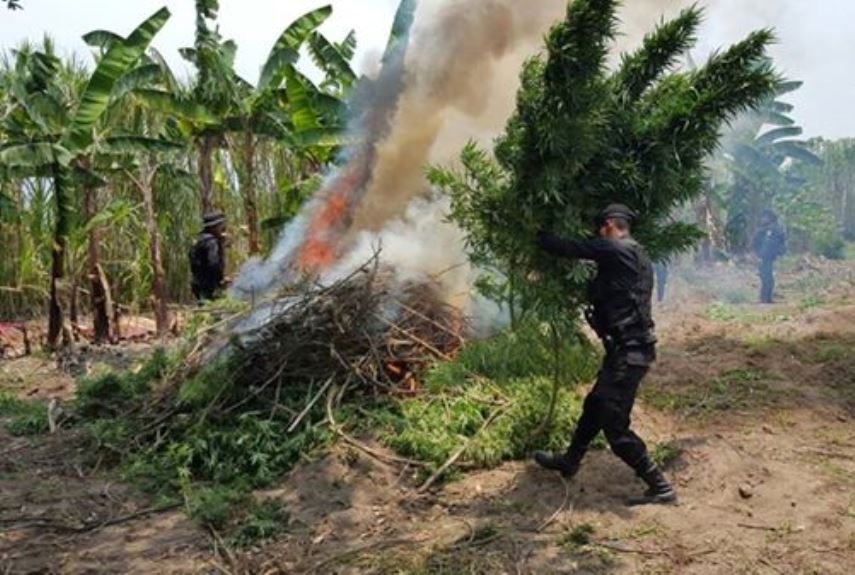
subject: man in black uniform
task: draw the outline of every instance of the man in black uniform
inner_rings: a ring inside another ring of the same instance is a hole
[[[190,260],[192,276],[192,291],[198,302],[215,299],[219,294],[220,290],[225,287],[225,219],[222,213],[208,213],[203,218],[203,230],[190,250]]]
[[[775,261],[786,252],[786,236],[778,222],[776,214],[770,210],[763,210],[760,221],[760,227],[753,240],[753,248],[760,260],[759,271],[761,282],[760,303],[765,304],[773,303],[775,283],[774,272]]]
[[[615,203],[602,211],[596,221],[598,239],[571,241],[558,238],[544,232],[538,234],[539,245],[546,251],[557,256],[592,261],[597,264],[597,274],[590,286],[591,310],[586,314],[589,322],[603,342],[606,354],[595,385],[584,401],[584,407],[569,448],[565,454],[535,453],[535,461],[544,468],[558,471],[568,480],[576,474],[589,445],[599,432],[603,432],[613,452],[636,472],[650,487],[643,496],[630,498],[629,505],[676,502],[676,493],[650,458],[644,443],[630,428],[632,410],[638,387],[655,359],[655,339],[651,307],[653,284],[653,266],[645,251],[630,235],[630,226],[635,216],[628,207]]]

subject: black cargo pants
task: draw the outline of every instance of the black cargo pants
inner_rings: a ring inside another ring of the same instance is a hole
[[[601,430],[604,434],[614,454],[622,460],[639,474],[649,470],[650,463],[645,442],[631,430],[631,415],[639,385],[655,359],[655,349],[652,344],[640,347],[611,349],[605,357],[595,385],[584,401],[583,412],[578,422],[568,453],[571,458],[581,461],[590,444]]]

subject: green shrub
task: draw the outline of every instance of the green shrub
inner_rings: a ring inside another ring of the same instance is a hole
[[[42,403],[23,401],[3,392],[0,396],[0,418],[5,419],[5,428],[11,435],[18,436],[36,435],[48,431],[47,407]]]
[[[229,534],[229,539],[237,548],[245,548],[264,540],[272,538],[285,530],[290,517],[281,502],[271,499],[259,501],[253,501],[245,515],[241,517]]]
[[[79,381],[76,402],[76,411],[82,417],[91,419],[116,417],[125,413],[129,405],[135,400],[145,395],[150,389],[153,383],[163,377],[175,359],[171,359],[164,349],[157,349],[148,360],[136,371],[131,370],[119,373],[110,372],[91,378],[83,378]]]
[[[579,341],[560,350],[559,364],[569,386],[559,390],[553,423],[544,435],[538,433],[548,412],[552,393],[554,364],[546,335],[537,326],[527,325],[516,331],[502,333],[487,341],[473,343],[464,348],[453,362],[438,365],[425,376],[426,395],[399,401],[382,416],[383,441],[402,455],[426,462],[428,472],[435,470],[468,441],[461,461],[481,467],[492,467],[504,461],[524,457],[533,446],[560,449],[565,447],[581,409],[581,401],[572,384],[594,377],[597,357],[590,345]]]
[[[186,497],[186,503],[189,515],[194,520],[206,527],[218,530],[224,529],[232,517],[236,504],[245,503],[247,499],[246,493],[232,488],[217,486],[215,487],[204,487],[192,490]]]
[[[823,233],[814,239],[814,243],[813,250],[815,253],[831,260],[844,260],[846,255],[846,242],[836,230]]]

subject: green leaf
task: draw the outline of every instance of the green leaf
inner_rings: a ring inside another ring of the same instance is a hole
[[[137,67],[121,77],[116,84],[113,90],[112,98],[117,99],[122,97],[130,92],[144,87],[148,88],[164,80],[163,71],[159,63],[152,63]]]
[[[800,81],[783,81],[778,84],[776,92],[775,92],[777,96],[780,96],[797,91],[803,86],[804,82]]]
[[[259,91],[263,91],[272,86],[277,87],[281,82],[284,75],[284,69],[295,64],[299,57],[299,49],[312,33],[332,15],[332,7],[328,5],[309,12],[298,18],[284,30],[274,45],[262,69],[261,75],[258,86]]]
[[[61,145],[48,143],[33,143],[29,144],[13,145],[0,150],[0,167],[8,169],[38,169],[55,165],[68,166],[73,158],[72,154]]]
[[[773,129],[758,137],[755,141],[755,146],[762,147],[769,146],[773,144],[777,141],[785,138],[789,138],[799,136],[803,133],[803,128],[796,126],[787,126]]]
[[[113,32],[105,30],[95,30],[84,35],[82,38],[86,44],[92,47],[99,48],[103,50],[107,50],[115,44],[125,40],[123,37]]]
[[[107,107],[114,87],[120,78],[129,71],[144,54],[150,43],[171,15],[168,9],[162,8],[145,21],[122,42],[114,44],[99,62],[85,90],[70,129],[64,143],[70,148],[81,149],[91,144],[93,137],[93,129],[101,115]]]
[[[357,76],[351,67],[347,57],[332,43],[319,33],[315,32],[309,38],[309,51],[315,64],[322,70],[326,72],[329,78],[345,86],[349,86],[356,80]]]
[[[105,140],[105,152],[116,154],[126,154],[169,152],[185,148],[183,144],[161,139],[130,135],[108,137]]]
[[[768,178],[775,178],[779,176],[779,164],[755,147],[746,145],[737,145],[734,150],[734,157],[744,166],[752,170],[756,171],[758,176]]]
[[[415,14],[417,6],[417,0],[401,0],[396,13],[384,53],[382,62],[387,62],[398,48],[401,42],[406,42],[408,38],[415,18]]]
[[[145,106],[150,109],[166,116],[198,124],[216,124],[216,117],[202,105],[192,100],[183,98],[174,94],[160,90],[143,89],[134,91],[134,96]]]
[[[355,30],[351,30],[342,42],[336,44],[336,46],[343,56],[348,60],[350,60],[354,57],[357,46],[357,38]]]
[[[822,159],[806,148],[804,143],[796,141],[779,141],[774,143],[772,147],[776,152],[793,159],[804,162],[810,165],[818,166],[824,163]]]
[[[286,88],[290,106],[291,120],[297,133],[314,131],[321,128],[318,116],[312,105],[312,94],[317,91],[310,80],[295,70],[291,70],[287,75]]]
[[[762,115],[764,123],[774,126],[785,127],[792,126],[796,123],[793,119],[783,114],[772,111],[768,111]]]
[[[697,5],[683,11],[676,19],[660,24],[652,33],[645,36],[642,48],[632,55],[624,56],[620,69],[616,76],[616,80],[630,99],[636,99],[676,63],[680,57],[696,42],[696,34],[702,19],[702,11]]]
[[[334,148],[343,146],[352,143],[338,128],[320,128],[301,132],[296,135],[294,142],[297,147],[310,148],[314,147],[321,148]]]

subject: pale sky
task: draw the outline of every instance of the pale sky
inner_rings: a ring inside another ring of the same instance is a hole
[[[805,80],[805,88],[788,99],[797,106],[795,116],[808,134],[832,137],[855,136],[855,33],[855,0],[706,0],[708,18],[703,30],[699,53],[707,52],[737,39],[755,27],[775,27],[781,43],[772,50],[778,65],[789,77]],[[66,53],[77,52],[81,57],[88,58],[86,47],[79,37],[91,30],[101,28],[127,35],[134,26],[163,5],[167,5],[174,14],[154,43],[178,71],[188,69],[176,50],[192,44],[194,24],[194,4],[192,0],[23,0],[24,10],[15,12],[0,11],[0,48],[7,50],[26,38],[39,39],[46,31],[53,36]],[[259,70],[278,34],[297,16],[326,2],[314,0],[221,0],[220,22],[222,35],[238,43],[237,67],[243,76],[254,83]],[[332,39],[341,39],[351,28],[357,31],[359,49],[356,59],[357,67],[377,56],[385,43],[398,0],[331,0],[335,12],[322,30]],[[661,0],[662,7],[673,7],[684,0]]]
[[[195,26],[194,0],[22,0],[24,10],[12,12],[0,9],[0,48],[8,49],[26,38],[37,40],[48,32],[67,53],[75,52],[87,58],[88,48],[80,37],[93,29],[105,29],[126,35],[138,24],[164,5],[170,9],[172,16],[155,40],[154,45],[168,60],[176,73],[190,69],[178,52],[178,48],[192,46]],[[333,4],[334,13],[321,29],[331,40],[342,40],[351,29],[357,30],[358,50],[355,62],[358,67],[373,54],[375,58],[385,45],[398,0],[344,0],[325,2],[318,0],[220,0],[219,29],[224,38],[234,40],[238,43],[237,67],[242,76],[253,83],[257,80],[260,69],[277,38],[292,21],[309,10],[328,4]]]

